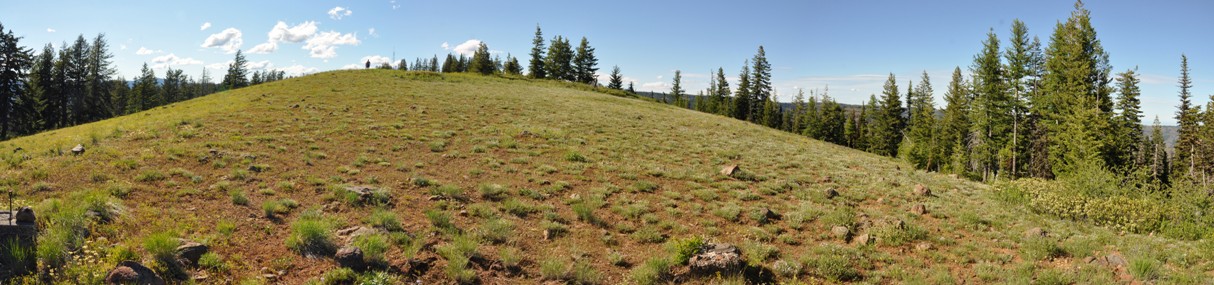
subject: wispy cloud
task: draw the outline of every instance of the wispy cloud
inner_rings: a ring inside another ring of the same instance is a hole
[[[213,25],[209,22],[204,22],[200,27],[200,31],[204,31],[211,27]]]
[[[280,42],[298,43],[306,40],[316,35],[318,28],[316,22],[312,21],[308,21],[294,26],[289,26],[284,22],[278,21],[267,34],[268,41],[258,45],[249,50],[249,53],[258,54],[264,54],[271,53],[276,51]]]
[[[336,56],[336,47],[340,45],[357,45],[361,43],[354,34],[342,34],[338,32],[331,31],[329,32],[322,32],[306,40],[306,44],[303,48],[309,51],[311,57],[315,58],[328,59]]]
[[[152,67],[156,69],[162,69],[174,66],[189,65],[200,65],[204,63],[202,61],[191,58],[183,58],[179,57],[174,54],[170,53],[170,54],[153,58],[151,62],[153,63]]]
[[[152,50],[141,46],[135,53],[137,55],[148,55],[161,52],[163,51],[157,50]]]
[[[401,7],[397,2],[396,0],[390,0],[389,3],[392,9],[395,10]]]
[[[243,43],[242,38],[242,34],[240,30],[233,28],[227,28],[219,33],[213,34],[208,37],[200,47],[209,48],[216,47],[221,49],[228,53],[235,53]]]
[[[347,8],[341,7],[340,5],[329,10],[328,13],[331,19],[340,20],[344,17],[352,15],[352,11]]]
[[[294,65],[279,69],[280,70],[285,72],[286,74],[296,76],[310,74],[318,71],[318,69],[313,67],[306,67],[299,64]]]
[[[481,41],[477,39],[471,39],[460,44],[453,48],[456,53],[465,55],[466,56],[471,56],[479,47]]]
[[[368,31],[368,35],[378,38],[379,36],[380,35],[376,33],[376,29],[374,28],[369,28]]]
[[[52,28],[48,28],[45,30],[49,33],[55,33],[56,31],[56,30]]]

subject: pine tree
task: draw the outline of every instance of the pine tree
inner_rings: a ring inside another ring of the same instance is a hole
[[[845,132],[847,121],[844,111],[841,105],[837,103],[834,99],[824,93],[821,100],[820,121],[819,126],[822,130],[820,140],[840,145],[845,145],[846,141]]]
[[[546,73],[544,53],[545,52],[544,41],[540,27],[537,24],[535,35],[533,39],[533,46],[531,50],[528,71],[529,69],[529,78],[541,79],[546,78]]]
[[[1006,149],[1010,150],[1009,174],[1014,178],[1019,176],[1023,169],[1019,166],[1025,163],[1025,139],[1027,132],[1024,126],[1028,116],[1028,105],[1026,99],[1034,90],[1034,86],[1040,75],[1039,71],[1041,63],[1040,44],[1035,38],[1030,42],[1027,25],[1019,19],[1015,19],[1012,24],[1012,35],[1009,41],[1009,46],[1004,53],[1007,64],[1005,70],[1006,80],[1009,85],[1011,96],[1010,105],[1012,124],[1010,145]]]
[[[152,100],[151,107],[159,106],[179,101],[183,99],[183,90],[182,85],[184,80],[184,76],[181,69],[176,69],[168,68],[165,73],[165,76],[161,88],[161,96],[159,96],[154,100]],[[264,82],[266,76],[262,75],[254,78],[261,77]]]
[[[935,114],[935,109],[932,96],[933,92],[928,74],[924,70],[920,83],[908,97],[911,107],[908,111],[910,119],[906,133],[906,138],[903,142],[906,146],[908,153],[904,155],[916,168],[931,170],[937,170],[942,159],[936,156],[937,152],[936,130],[938,125]]]
[[[126,113],[130,114],[149,109],[153,107],[152,102],[159,92],[154,72],[144,62],[141,72],[141,76],[135,80],[135,84],[132,90],[132,94],[128,98]],[[229,86],[238,86],[234,84],[238,79],[233,76]],[[229,75],[233,74],[231,71]]]
[[[752,122],[763,124],[771,123],[770,118],[775,114],[768,114],[773,108],[767,106],[772,99],[771,72],[771,65],[768,63],[763,46],[759,46],[758,50],[751,62],[752,66],[750,73],[749,85],[740,85],[740,88],[748,88],[749,101],[759,103],[757,104],[751,104],[750,118]]]
[[[33,90],[34,96],[41,106],[38,117],[42,119],[41,124],[35,128],[39,130],[57,128],[62,120],[62,116],[66,113],[64,100],[62,98],[62,94],[59,90],[59,85],[56,81],[56,52],[52,44],[47,43],[41,53],[36,56],[34,60],[34,64],[29,75],[29,85]]]
[[[618,90],[622,90],[623,86],[623,78],[619,67],[614,65],[612,71],[609,77],[609,82],[607,86],[609,88]]]
[[[64,87],[62,90],[66,94],[69,112],[67,125],[76,125],[86,122],[86,110],[87,92],[86,87],[88,71],[88,52],[90,48],[88,42],[82,35],[78,35],[76,41],[70,46],[63,50],[64,55],[59,58],[63,61],[64,71]]]
[[[1174,158],[1172,161],[1172,169],[1171,174],[1190,178],[1195,178],[1193,166],[1196,164],[1199,125],[1198,124],[1198,114],[1201,113],[1200,107],[1192,105],[1190,89],[1192,88],[1192,81],[1189,75],[1189,69],[1187,63],[1187,55],[1181,54],[1181,75],[1178,81],[1180,103],[1176,117],[1179,125],[1178,137],[1174,149]]]
[[[510,75],[521,75],[522,68],[517,58],[513,57],[508,54],[507,59],[503,67],[503,73]]]
[[[1117,75],[1117,88],[1120,94],[1114,108],[1119,112],[1114,119],[1113,129],[1115,133],[1113,140],[1115,146],[1111,149],[1115,151],[1113,156],[1114,160],[1109,162],[1110,166],[1114,166],[1125,174],[1133,172],[1145,164],[1145,155],[1141,150],[1146,141],[1142,127],[1141,115],[1142,115],[1139,97],[1141,92],[1138,86],[1139,80],[1135,70],[1128,70]]]
[[[595,49],[589,46],[588,39],[583,36],[573,58],[575,78],[574,81],[587,84],[596,84],[597,78],[596,73],[598,70],[597,66],[598,60],[594,54]]]
[[[453,55],[449,53],[444,60],[441,68],[441,72],[446,73],[450,73],[458,71],[458,61]]]
[[[853,148],[856,148],[856,142],[859,134],[857,125],[855,112],[845,112],[845,120],[844,129],[843,133],[844,141],[841,145]]]
[[[969,118],[970,108],[970,92],[965,85],[965,80],[959,67],[955,67],[951,80],[945,94],[945,106],[941,120],[941,128],[939,134],[940,150],[937,157],[950,160],[948,165],[941,168],[955,174],[965,174],[967,169],[964,162],[969,160],[965,155],[968,151],[969,140],[968,135],[970,127]]]
[[[228,70],[221,85],[226,90],[230,90],[244,87],[249,85],[247,66],[247,62],[241,51],[239,49],[235,55],[234,61],[229,65]]]
[[[731,109],[730,98],[732,93],[728,82],[723,71],[723,68],[719,67],[714,81],[715,85],[713,88],[714,92],[713,94],[714,102],[717,106],[716,114],[727,116],[732,116]]]
[[[752,108],[752,100],[750,85],[750,66],[749,61],[746,61],[740,73],[738,87],[734,97],[734,118],[741,120],[753,121]]]
[[[1152,133],[1148,141],[1149,160],[1148,162],[1151,179],[1160,189],[1164,188],[1170,184],[1170,170],[1167,149],[1163,136],[1159,118],[1156,116],[1152,128]]]
[[[675,70],[675,74],[673,80],[670,94],[674,100],[670,103],[681,108],[688,108],[688,104],[685,100],[683,92],[685,91],[681,87],[681,70]]]
[[[8,138],[11,131],[15,129],[15,121],[24,115],[14,111],[25,111],[15,108],[14,103],[24,98],[30,98],[24,85],[23,81],[26,76],[26,71],[32,66],[30,50],[19,43],[21,38],[14,35],[11,29],[6,32],[0,23],[0,138]]]
[[[481,74],[482,75],[488,75],[493,74],[496,70],[496,65],[491,61],[489,50],[487,46],[484,42],[480,42],[476,51],[475,51],[470,63],[469,71]]]
[[[634,88],[634,82],[630,81],[628,86],[627,91],[629,94],[636,94],[636,92]]]
[[[818,107],[816,96],[811,93],[807,100],[803,98],[804,96],[804,89],[799,89],[794,101],[799,108],[794,109],[793,113],[801,113],[799,120],[796,124],[799,129],[792,131],[812,138],[821,139],[821,130]]]
[[[1112,106],[1108,56],[1103,49],[1091,24],[1090,12],[1083,8],[1082,2],[1076,2],[1075,9],[1065,23],[1058,23],[1046,52],[1045,73],[1043,79],[1043,98],[1042,118],[1050,139],[1049,151],[1053,171],[1057,173],[1068,173],[1080,165],[1104,168],[1111,152]]]
[[[569,81],[576,81],[576,75],[572,63],[574,53],[569,44],[568,40],[560,36],[556,36],[551,42],[549,46],[548,55],[545,59],[544,65],[547,74],[547,78]]]
[[[773,91],[763,105],[762,113],[764,117],[760,123],[771,128],[779,129],[783,122],[783,114],[776,95]]]
[[[903,137],[904,119],[902,115],[904,111],[902,105],[895,76],[891,73],[884,87],[883,95],[880,105],[876,106],[875,119],[872,132],[873,139],[870,143],[869,147],[870,151],[880,155],[889,156],[896,156],[898,147]],[[874,96],[873,100],[877,100]]]
[[[112,86],[109,82],[115,72],[111,66],[111,58],[113,57],[108,50],[108,44],[105,40],[104,34],[99,34],[93,40],[87,53],[86,96],[84,104],[85,110],[83,115],[84,121],[90,122],[112,117],[113,115],[110,111],[110,95]]]
[[[984,41],[982,51],[974,57],[974,61],[971,70],[975,83],[973,87],[974,97],[970,117],[971,127],[970,131],[973,135],[971,154],[976,171],[981,174],[984,181],[1002,173],[1005,163],[1011,155],[1010,149],[1006,148],[1010,143],[1010,137],[1009,133],[1013,124],[1012,97],[1008,95],[1005,83],[1006,77],[1000,61],[999,41],[995,33],[991,30]]]
[[[869,152],[884,155],[889,152],[888,139],[893,134],[890,134],[891,124],[885,116],[886,113],[884,105],[875,95],[871,94],[866,109],[868,112],[864,118],[865,121],[863,125],[865,127],[863,131],[865,150]],[[887,82],[887,85],[891,83]]]

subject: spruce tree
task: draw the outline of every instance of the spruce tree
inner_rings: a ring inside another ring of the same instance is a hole
[[[249,85],[247,66],[247,62],[241,51],[239,49],[235,55],[234,60],[230,65],[222,83],[221,84],[225,90],[230,90],[244,87]]]
[[[744,64],[739,76],[739,81],[737,91],[734,97],[734,118],[740,120],[753,121],[752,106],[752,99],[750,85],[750,65],[748,59]]]
[[[1040,43],[1035,39],[1030,40],[1027,25],[1019,19],[1015,19],[1012,24],[1012,35],[1009,41],[1009,47],[1003,52],[1006,63],[1005,74],[1011,97],[1009,106],[1012,121],[1010,145],[1005,148],[1010,150],[1009,173],[1013,178],[1019,176],[1022,169],[1020,165],[1024,163],[1025,151],[1025,139],[1027,132],[1024,126],[1028,116],[1028,105],[1027,98],[1033,90],[1033,86],[1041,72],[1036,71],[1040,68]]]
[[[840,145],[846,145],[845,129],[847,122],[842,106],[832,98],[824,93],[821,100],[821,107],[818,126],[822,129],[820,140]]]
[[[880,155],[888,155],[890,148],[888,145],[888,137],[892,136],[891,132],[892,126],[886,117],[885,107],[883,101],[879,100],[874,94],[871,94],[866,107],[867,113],[864,119],[864,139],[866,151]],[[902,107],[899,102],[897,109]],[[888,86],[893,81],[887,81]]]
[[[139,112],[154,107],[151,102],[159,94],[159,89],[156,82],[156,78],[154,73],[144,62],[141,72],[141,76],[136,79],[132,94],[128,97],[127,108],[127,114]],[[232,82],[237,81],[234,78]]]
[[[1176,117],[1179,125],[1178,137],[1174,147],[1174,158],[1172,161],[1172,169],[1171,174],[1190,178],[1195,178],[1193,168],[1196,163],[1197,155],[1198,132],[1200,128],[1198,124],[1198,114],[1201,113],[1200,107],[1192,105],[1190,89],[1192,88],[1192,81],[1189,74],[1189,69],[1187,63],[1187,55],[1181,54],[1181,74],[1178,82],[1180,103]]]
[[[25,115],[14,111],[30,111],[17,109],[14,105],[24,98],[31,98],[27,93],[29,88],[25,88],[24,80],[26,76],[26,72],[32,65],[30,50],[19,43],[21,37],[15,36],[12,30],[5,31],[4,26],[0,22],[0,138],[8,138],[15,125],[15,121]]]
[[[512,56],[508,55],[506,61],[503,66],[503,73],[510,75],[520,75],[522,71],[522,68],[517,58]]]
[[[718,107],[717,108],[716,113],[720,115],[729,116],[733,115],[731,112],[732,109],[730,104],[731,90],[728,82],[723,71],[723,68],[719,67],[715,79],[712,81],[716,84],[713,88],[714,92],[712,95],[715,103]]]
[[[544,65],[545,61],[544,54],[545,50],[544,45],[544,40],[540,26],[537,24],[535,35],[533,39],[533,46],[531,50],[528,70],[530,78],[541,79],[546,78],[546,69]]]
[[[909,111],[910,119],[903,144],[907,145],[908,153],[904,155],[916,168],[931,170],[937,170],[941,159],[937,155],[936,130],[939,124],[936,120],[934,103],[932,97],[933,92],[928,73],[923,71],[920,84],[915,87],[908,100],[912,104]]]
[[[548,78],[569,81],[576,81],[576,75],[572,63],[574,53],[567,39],[557,36],[551,41],[544,64]]]
[[[1104,168],[1111,152],[1112,106],[1108,56],[1103,49],[1091,24],[1090,12],[1083,8],[1082,2],[1076,2],[1075,9],[1065,23],[1057,24],[1046,52],[1045,70],[1041,100],[1042,120],[1050,137],[1049,152],[1053,171],[1060,174],[1070,172],[1080,166]]]
[[[598,70],[597,66],[598,60],[594,54],[595,49],[589,46],[588,39],[583,36],[573,58],[575,78],[574,81],[586,84],[596,84],[597,78],[596,73]]]
[[[487,45],[482,41],[478,46],[477,50],[475,51],[470,63],[469,71],[481,74],[482,75],[489,75],[494,73],[496,69],[496,65],[492,61]]]
[[[675,105],[681,108],[689,108],[683,93],[684,91],[681,86],[681,70],[675,70],[674,76],[670,93],[673,100],[671,104]]]
[[[614,65],[612,71],[609,77],[609,81],[607,87],[611,89],[622,90],[623,86],[623,81],[622,83],[623,78],[619,67]]]
[[[47,43],[41,52],[34,58],[34,64],[29,75],[28,86],[33,89],[34,96],[41,106],[37,117],[41,118],[41,125],[36,127],[36,129],[52,129],[58,127],[63,115],[66,113],[64,109],[65,104],[55,78],[56,64],[56,52],[52,44]]]
[[[1163,136],[1159,118],[1156,115],[1152,127],[1152,133],[1149,139],[1147,151],[1149,151],[1148,158],[1149,171],[1152,181],[1161,189],[1167,187],[1170,183],[1170,174],[1171,168],[1169,165],[1169,161],[1166,144]]]
[[[970,106],[970,93],[965,84],[965,80],[959,67],[955,67],[949,84],[945,94],[945,106],[941,120],[941,128],[939,134],[940,150],[937,157],[950,160],[948,164],[942,168],[950,173],[959,174],[965,174],[967,170],[966,165],[969,141],[968,137],[970,126],[969,120]]]
[[[1141,151],[1146,139],[1142,128],[1141,113],[1141,103],[1139,99],[1141,92],[1138,86],[1140,81],[1134,69],[1117,74],[1117,87],[1119,96],[1114,108],[1118,111],[1114,119],[1115,123],[1113,127],[1115,134],[1112,139],[1115,145],[1112,149],[1117,152],[1113,154],[1114,160],[1110,162],[1110,166],[1114,166],[1125,174],[1133,172],[1145,164],[1146,155]]]
[[[113,56],[108,49],[108,44],[105,40],[104,34],[99,34],[93,40],[89,48],[87,55],[86,91],[84,120],[90,122],[112,117],[113,115],[110,111],[110,95],[112,86],[109,82],[115,72],[111,66],[111,59]]]
[[[1005,84],[1006,77],[1000,61],[999,41],[992,29],[987,35],[987,39],[983,41],[983,49],[975,56],[971,70],[975,83],[973,87],[974,97],[970,116],[971,128],[970,132],[977,136],[972,137],[971,157],[976,167],[975,171],[981,174],[984,181],[1004,171],[1002,161],[1010,161],[1011,152],[1007,148],[1010,144],[1010,137],[1009,133],[1013,124],[1012,97],[1008,95],[1007,88]]]
[[[773,109],[766,103],[772,100],[771,71],[771,65],[768,63],[763,46],[759,46],[758,50],[751,62],[752,66],[750,73],[749,85],[740,85],[740,88],[749,88],[748,94],[751,102],[755,102],[758,104],[751,104],[750,119],[754,122],[762,124],[772,123],[770,118],[775,114],[769,114],[766,112]]]
[[[902,115],[904,111],[900,97],[895,75],[891,73],[883,88],[883,94],[880,105],[877,109],[872,134],[874,139],[869,146],[870,150],[877,154],[887,156],[896,156],[898,147],[903,137],[904,119]]]
[[[86,110],[87,95],[88,63],[88,52],[90,48],[88,42],[82,35],[78,36],[71,46],[63,50],[64,55],[59,58],[63,61],[64,71],[63,91],[67,98],[68,102],[69,120],[66,125],[74,125],[81,124],[87,121]]]

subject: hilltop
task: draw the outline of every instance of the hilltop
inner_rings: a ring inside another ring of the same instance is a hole
[[[679,282],[704,283],[1013,283],[1017,284],[1124,283],[1157,280],[1179,283],[1209,283],[1214,247],[1208,241],[1178,241],[1150,235],[1130,234],[1037,214],[988,185],[915,169],[903,162],[727,118],[634,98],[605,94],[580,85],[471,75],[383,70],[331,71],[228,91],[107,120],[0,142],[4,184],[18,192],[18,204],[34,206],[44,232],[37,253],[42,266],[59,266],[51,281],[86,283],[99,280],[121,260],[136,260],[166,275],[176,272],[202,283],[298,283],[343,280],[445,283],[463,281],[493,284],[560,282],[613,284]],[[695,276],[679,261],[699,242],[736,244],[750,267],[742,274]],[[354,240],[371,266],[364,274],[341,269],[332,256],[345,242],[341,229],[368,233]],[[178,238],[206,244],[211,252],[197,267],[175,265],[170,257]],[[741,169],[726,176],[720,170],[733,164]],[[71,147],[82,143],[84,154],[71,155]],[[916,195],[916,188],[929,189],[930,195]]]

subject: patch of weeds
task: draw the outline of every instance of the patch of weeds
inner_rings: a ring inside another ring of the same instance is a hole
[[[483,222],[477,230],[478,235],[482,240],[497,244],[503,243],[509,241],[514,235],[514,224],[508,220],[504,219],[491,219]]]
[[[857,270],[858,264],[855,264],[863,258],[853,250],[834,245],[828,245],[823,247],[815,248],[813,254],[809,254],[803,257],[802,261],[805,265],[806,270],[813,275],[824,278],[832,282],[844,282],[857,280],[861,278],[861,273]]]
[[[430,180],[424,177],[412,177],[414,178],[410,179],[412,184],[418,187],[427,187],[432,186],[434,185],[433,181]]]
[[[1129,268],[1130,273],[1138,280],[1143,281],[1149,281],[1157,279],[1161,276],[1160,271],[1161,265],[1155,260],[1148,258],[1135,258],[1130,261]]]
[[[431,189],[430,194],[442,197],[449,199],[458,200],[466,200],[465,191],[464,189],[458,186],[449,184],[445,184]]]
[[[472,258],[478,256],[476,251],[479,246],[473,237],[459,234],[454,236],[448,244],[439,247],[435,250],[440,256],[447,260],[448,263],[444,270],[448,277],[460,283],[473,283],[476,279],[476,271],[468,267]]]
[[[459,230],[454,224],[451,220],[451,215],[444,211],[433,209],[425,211],[425,215],[432,225],[436,228],[442,231],[447,232],[458,232]]]
[[[484,199],[492,201],[499,201],[503,199],[507,196],[507,188],[501,185],[497,184],[482,184],[478,187],[481,197]]]
[[[686,238],[669,240],[665,246],[668,253],[670,254],[671,262],[677,265],[685,265],[693,255],[697,253],[705,244],[703,238],[697,236]]]
[[[602,279],[602,274],[593,268],[588,261],[584,259],[576,262],[574,264],[569,275],[573,284],[599,284]]]
[[[432,141],[428,144],[430,151],[435,152],[444,152],[447,146],[447,142],[443,140],[435,140],[433,141]]]
[[[768,260],[779,256],[779,250],[776,246],[754,241],[747,241],[741,244],[741,250],[746,259],[749,264],[763,264]]]
[[[280,200],[268,200],[262,203],[262,207],[263,213],[265,217],[271,219],[276,218],[277,215],[284,215],[288,213],[293,209],[299,206],[297,201],[287,198]]]
[[[778,260],[772,264],[772,270],[778,275],[785,278],[794,278],[799,275],[802,271],[802,263],[795,261],[790,261],[783,259]]]
[[[632,189],[635,192],[652,193],[659,188],[659,185],[655,183],[648,181],[642,180],[634,183]]]
[[[736,204],[731,203],[717,208],[712,211],[712,214],[731,222],[737,222],[741,211],[741,207]]]
[[[633,269],[630,273],[632,280],[641,285],[650,285],[659,284],[670,278],[670,269],[672,265],[668,259],[664,258],[651,258],[645,262],[642,266]]]
[[[841,226],[846,227],[849,229],[854,229],[855,227],[856,214],[854,209],[849,207],[837,207],[824,215],[821,219],[824,224],[831,226]]]
[[[1029,238],[1026,238],[1022,243],[1020,251],[1026,259],[1035,261],[1051,259],[1065,256],[1066,252],[1058,244],[1055,240],[1044,237],[1033,237]]]
[[[244,191],[238,190],[233,189],[228,193],[230,197],[233,204],[238,205],[244,206],[248,205],[249,201],[247,196]]]
[[[541,229],[542,227],[550,238],[555,238],[560,236],[568,232],[568,226],[562,223],[555,221],[546,220],[541,222]]]
[[[300,215],[291,225],[291,233],[286,241],[287,247],[295,251],[305,255],[320,255],[324,256],[331,255],[335,249],[334,237],[332,233],[333,226],[331,222],[324,219],[320,212],[313,210],[309,210]]]
[[[148,183],[152,182],[161,181],[167,178],[166,177],[165,174],[159,171],[153,170],[148,170],[143,172],[142,172],[135,177],[136,181]]]
[[[621,267],[626,267],[629,263],[626,256],[618,251],[612,250],[607,254],[607,259],[610,264]]]
[[[373,227],[382,229],[391,232],[396,232],[403,231],[403,228],[399,219],[396,213],[382,209],[376,209],[364,220]]]
[[[540,276],[545,280],[559,281],[567,278],[566,262],[560,258],[555,256],[550,256],[540,261]]]
[[[620,205],[613,208],[616,213],[621,215],[626,218],[635,220],[639,218],[643,215],[651,212],[648,201],[646,200],[635,200],[624,205]]]
[[[362,250],[364,261],[373,266],[379,267],[387,265],[386,253],[389,248],[389,244],[387,236],[380,234],[372,234],[368,235],[360,235],[352,242],[355,246]]]
[[[584,163],[589,161],[586,157],[576,152],[572,151],[565,153],[564,159],[567,160],[565,161]]]
[[[498,257],[503,266],[510,268],[517,268],[521,263],[523,258],[522,253],[519,249],[514,247],[507,246],[503,247],[499,250]]]
[[[503,210],[504,211],[520,218],[525,217],[530,214],[538,212],[539,210],[535,205],[513,198],[505,200],[501,205]]]
[[[651,226],[644,226],[637,230],[631,234],[632,238],[638,242],[643,243],[660,243],[666,240],[666,236],[659,230],[655,227]]]
[[[217,272],[226,272],[228,269],[228,264],[224,261],[222,256],[214,252],[209,252],[204,254],[199,258],[198,263],[200,267],[211,270]]]
[[[171,232],[160,232],[145,237],[143,241],[143,247],[153,258],[159,265],[165,268],[174,268],[177,264],[175,257],[176,248],[180,245],[179,241]]]
[[[887,246],[901,246],[919,240],[924,240],[927,236],[927,231],[917,226],[907,223],[896,223],[880,226],[874,229],[874,234],[877,238],[880,244]]]

